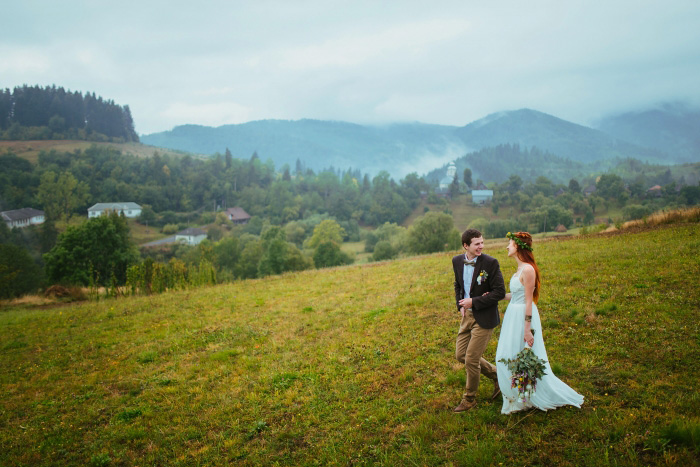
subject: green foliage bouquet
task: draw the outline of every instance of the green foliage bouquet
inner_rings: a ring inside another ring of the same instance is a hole
[[[498,361],[505,364],[511,372],[511,388],[517,388],[518,394],[518,402],[525,403],[535,393],[537,381],[545,375],[545,360],[538,358],[531,348],[525,347],[516,355],[514,359],[501,359]]]

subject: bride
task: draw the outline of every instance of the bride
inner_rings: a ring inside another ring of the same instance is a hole
[[[544,344],[541,322],[536,304],[538,300],[540,288],[539,270],[535,262],[532,250],[532,236],[526,232],[518,232],[514,234],[509,232],[507,236],[510,240],[507,248],[508,256],[516,260],[518,267],[516,273],[512,276],[509,286],[511,293],[506,294],[505,299],[510,301],[505,313],[500,333],[496,355],[497,377],[504,398],[501,413],[506,414],[533,407],[543,410],[547,410],[566,405],[581,406],[584,398],[554,375],[549,364]],[[513,359],[526,345],[531,347],[536,356],[545,361],[545,375],[537,382],[535,392],[523,402],[519,398],[517,389],[511,387],[511,373],[507,366],[501,359]]]

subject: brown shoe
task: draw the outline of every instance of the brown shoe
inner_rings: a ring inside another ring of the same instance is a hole
[[[497,380],[494,380],[494,389],[492,394],[491,399],[494,400],[500,395],[501,395],[501,390],[499,384]]]
[[[476,405],[476,399],[469,400],[465,398],[461,402],[458,406],[453,409],[453,412],[458,413],[467,411],[475,407]]]

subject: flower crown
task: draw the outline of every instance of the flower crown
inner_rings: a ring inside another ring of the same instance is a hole
[[[518,237],[514,234],[510,232],[508,232],[506,236],[508,238],[512,240],[521,248],[532,252],[533,251],[532,247],[524,242]]]

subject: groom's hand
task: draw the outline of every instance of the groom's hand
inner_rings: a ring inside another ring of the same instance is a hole
[[[464,307],[460,307],[460,313],[462,318],[464,318],[465,314],[465,309]]]
[[[472,308],[472,298],[464,298],[459,301],[459,305],[465,308],[465,309],[469,309]]]

